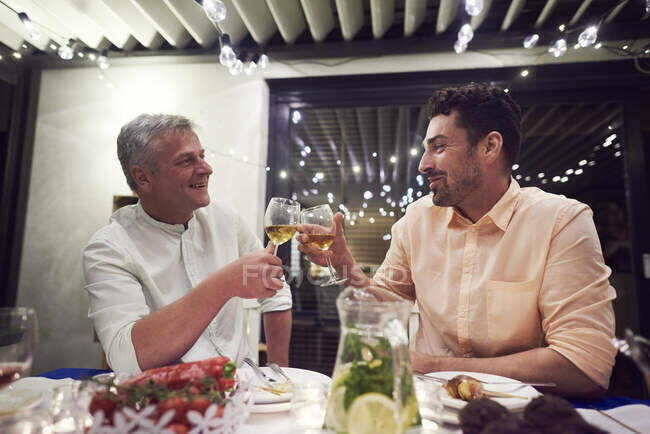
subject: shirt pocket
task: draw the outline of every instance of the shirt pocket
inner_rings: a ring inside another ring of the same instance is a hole
[[[524,349],[538,346],[540,339],[540,323],[537,302],[537,285],[535,281],[513,282],[486,280],[487,304],[487,334],[495,353],[505,354]]]

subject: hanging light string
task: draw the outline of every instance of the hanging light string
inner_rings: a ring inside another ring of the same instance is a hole
[[[232,75],[246,74],[251,75],[259,70],[267,67],[269,63],[269,57],[261,48],[247,51],[236,49],[231,44],[229,35],[222,32],[219,23],[226,19],[227,13],[226,7],[222,0],[195,0],[203,9],[209,19],[213,24],[219,36],[220,51],[219,58],[220,63],[228,68]],[[108,50],[98,50],[90,48],[77,38],[68,38],[39,23],[32,20],[26,12],[16,10],[1,0],[0,3],[18,17],[25,27],[25,31],[32,41],[38,41],[41,37],[41,29],[49,34],[49,38],[56,42],[58,46],[50,43],[50,48],[57,51],[58,56],[65,61],[72,60],[76,55],[80,58],[87,58],[92,61],[96,61],[97,66],[102,70],[108,69],[110,65]],[[22,53],[16,52],[12,56],[17,59],[22,58]]]

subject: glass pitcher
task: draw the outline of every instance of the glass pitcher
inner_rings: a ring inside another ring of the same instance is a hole
[[[420,425],[421,421],[414,389],[413,378],[408,359],[408,338],[406,328],[411,306],[410,302],[383,289],[374,287],[361,289],[348,288],[339,295],[336,302],[341,325],[341,333],[326,413],[324,427],[338,433],[372,432],[376,434],[389,433],[402,433],[410,427]]]

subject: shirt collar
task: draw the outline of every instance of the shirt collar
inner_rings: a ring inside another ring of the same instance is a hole
[[[170,224],[159,221],[150,216],[144,209],[141,204],[141,201],[138,201],[137,206],[137,216],[141,218],[146,222],[151,225],[159,228],[169,232],[181,234],[186,230],[185,225],[181,224]],[[195,217],[194,214],[188,222],[188,228],[191,228],[194,223]]]
[[[479,224],[487,216],[493,221],[495,225],[503,231],[506,230],[516,206],[518,195],[520,190],[520,186],[514,178],[510,177],[510,185],[504,194],[486,214],[476,223]],[[446,225],[449,225],[455,215],[462,221],[464,221],[471,225],[472,223],[467,218],[462,216],[454,207],[447,207],[446,214]]]
[[[486,215],[503,231],[505,231],[512,217],[516,205],[520,190],[520,186],[514,178],[510,177],[510,185],[504,194],[490,210]]]

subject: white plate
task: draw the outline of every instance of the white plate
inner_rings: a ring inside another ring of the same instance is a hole
[[[510,394],[523,397],[521,398],[508,398],[492,397],[490,398],[502,405],[510,411],[514,412],[523,410],[532,399],[542,395],[537,390],[530,386],[512,384],[504,385],[490,384],[484,386],[486,390]],[[496,375],[472,372],[458,371],[444,371],[426,374],[441,378],[450,379],[457,375],[468,375],[482,381],[509,382],[519,383],[519,381],[505,377]],[[469,402],[457,398],[453,398],[443,389],[441,395],[441,402],[446,406],[455,409],[463,409]]]
[[[288,411],[290,408],[290,400],[293,393],[285,393],[277,395],[259,389],[254,392],[254,400],[255,404],[252,411],[258,413],[264,413]],[[332,378],[317,372],[297,368],[283,367],[283,370],[294,384],[315,383],[320,383],[325,384],[329,387]],[[248,381],[255,386],[261,384],[250,367],[244,366],[238,369],[238,376],[242,382]],[[285,381],[277,375],[268,367],[262,367],[262,369],[267,376],[280,381]]]

